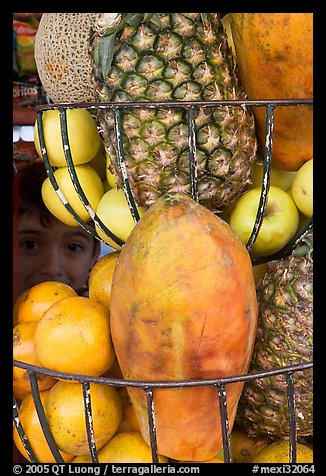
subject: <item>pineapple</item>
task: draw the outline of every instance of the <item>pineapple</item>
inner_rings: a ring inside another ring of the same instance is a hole
[[[313,351],[312,335],[313,309],[313,230],[306,234],[290,256],[279,261],[274,270],[269,271],[257,285],[257,296],[259,307],[259,315],[257,335],[253,355],[249,372],[264,371],[283,366],[312,361]],[[286,383],[284,374],[246,382],[239,403],[236,420],[252,436],[266,434],[278,437],[287,437],[289,433],[289,426]],[[312,380],[312,368],[294,373],[294,389],[296,409],[296,421],[297,435],[301,437],[312,436],[313,430],[312,401],[313,397]]]
[[[198,101],[208,101],[224,99],[245,99],[246,95],[239,82],[237,71],[222,23],[216,13],[107,13],[98,15],[90,43],[92,54],[96,98],[98,102]],[[137,205],[149,208],[165,191],[192,193],[189,160],[188,125],[188,111],[181,108],[146,107],[142,105],[122,111],[123,144],[126,170],[133,196]],[[195,111],[196,161],[195,174],[198,186],[196,200],[216,213],[232,202],[247,189],[251,182],[252,167],[256,159],[257,142],[253,115],[245,106],[202,107]],[[122,187],[123,183],[117,158],[117,147],[112,109],[100,109],[98,113],[99,127],[106,149],[109,169],[116,177],[118,187]]]

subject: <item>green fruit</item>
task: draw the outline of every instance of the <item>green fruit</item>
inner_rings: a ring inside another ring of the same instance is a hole
[[[288,171],[280,168],[275,165],[272,165],[270,171],[270,185],[279,187],[285,191],[288,191],[291,187],[294,178],[297,172],[293,171]],[[263,179],[263,164],[255,164],[253,170],[253,182],[252,187],[262,187]]]

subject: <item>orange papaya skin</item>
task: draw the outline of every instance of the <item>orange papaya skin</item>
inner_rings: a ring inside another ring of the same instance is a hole
[[[233,13],[229,16],[235,48],[240,79],[249,99],[313,99],[313,13]],[[296,171],[307,161],[313,158],[313,113],[312,106],[277,106],[274,111],[275,116],[273,152],[273,163],[284,170]],[[253,112],[255,117],[257,137],[260,151],[264,151],[265,139],[265,107],[254,107]]]
[[[257,325],[257,306],[255,286],[249,254],[228,224],[183,193],[170,193],[159,198],[137,223],[121,251],[113,276],[110,309],[111,333],[118,361],[124,378],[139,381],[172,381],[219,378],[225,376],[245,374],[250,363]],[[222,440],[217,388],[210,385],[184,388],[154,388],[154,406],[158,453],[178,460],[203,461],[211,458],[222,448]],[[145,392],[142,388],[128,387],[129,392],[144,439],[149,445],[148,417]],[[238,402],[243,386],[243,382],[226,385],[226,391],[230,430],[232,429]]]

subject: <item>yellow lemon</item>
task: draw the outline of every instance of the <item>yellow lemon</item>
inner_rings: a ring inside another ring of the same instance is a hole
[[[96,213],[105,226],[119,238],[125,242],[134,227],[136,223],[132,216],[123,190],[115,188],[108,191],[102,196],[97,208]],[[109,237],[96,225],[96,229],[99,235],[103,240],[106,243],[114,249],[118,250],[122,248]],[[145,208],[137,207],[140,218],[145,212]]]
[[[92,209],[95,211],[104,193],[104,187],[101,179],[94,169],[87,164],[75,166],[76,174],[81,187]],[[64,200],[69,204],[75,212],[83,221],[87,222],[92,218],[84,206],[78,194],[75,189],[69,173],[68,167],[60,167],[54,172],[54,176],[59,188],[60,194],[64,196]],[[57,219],[66,224],[72,226],[77,226],[80,224],[65,207],[51,183],[49,177],[43,182],[42,189],[42,197],[45,205],[48,209]]]
[[[280,440],[272,443],[264,447],[255,457],[252,462],[255,463],[290,463],[289,448],[289,440]],[[297,454],[296,463],[313,463],[313,450],[308,446],[303,444],[297,443]]]
[[[98,151],[101,143],[96,124],[90,113],[85,109],[67,109],[66,114],[69,145],[73,163],[77,165],[88,162],[94,158]],[[67,165],[62,141],[61,132],[60,115],[59,110],[47,110],[43,112],[42,120],[45,145],[49,161],[52,166],[58,167]],[[39,156],[42,157],[38,131],[38,121],[36,120],[34,127],[34,141],[36,150]]]

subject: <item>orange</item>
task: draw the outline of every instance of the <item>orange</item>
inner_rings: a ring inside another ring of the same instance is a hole
[[[70,454],[78,455],[86,454],[89,450],[85,420],[85,415],[83,393],[81,384],[68,381],[58,381],[50,390],[47,398],[45,404],[46,413],[51,431],[59,449]],[[118,392],[114,387],[92,383],[90,385],[90,398],[92,409],[94,436],[96,447],[99,451],[113,436],[116,432],[122,417],[122,404],[120,396]]]
[[[125,432],[135,431],[140,432],[140,427],[136,415],[135,410],[132,404],[128,391],[126,387],[121,387],[118,391],[122,399],[123,407],[123,415],[119,427],[117,431],[118,433]]]
[[[20,294],[14,303],[13,308],[13,326],[15,327],[18,323],[18,310],[20,306],[20,305],[23,301],[29,290],[25,290],[24,292]]]
[[[72,463],[92,463],[92,459],[89,453],[84,455],[79,455],[75,456],[71,462]]]
[[[182,464],[186,464],[190,463],[193,464],[198,463],[202,464],[203,463],[224,463],[224,460],[216,456],[208,460],[202,461],[178,461],[176,462]]]
[[[29,443],[35,455],[40,463],[56,463],[55,459],[48,445],[43,432],[37,413],[32,396],[33,395],[28,395],[23,400],[19,409],[19,418]],[[24,457],[30,461],[30,459],[24,447],[16,427],[14,424],[13,438],[17,448]],[[49,390],[40,392],[41,401],[44,407]],[[74,456],[60,452],[65,462],[70,461]]]
[[[152,456],[150,447],[146,444],[140,432],[125,432],[116,434],[109,442],[98,451],[98,457],[99,463],[152,463]],[[72,463],[82,462],[86,463],[91,461],[90,456],[86,454],[79,458],[73,458]],[[169,462],[169,459],[159,454],[159,463],[165,463]]]
[[[32,365],[41,366],[35,354],[34,344],[35,328],[36,330],[37,321],[31,321],[27,322],[24,322],[14,327],[13,332],[13,359],[24,362]],[[13,388],[15,399],[22,400],[27,394],[31,393],[31,388],[27,370],[14,366],[13,369]],[[39,373],[37,374],[39,390],[44,390],[50,388],[57,380],[52,377]]]
[[[253,459],[268,443],[268,437],[250,437],[245,431],[238,427],[234,427],[231,434],[232,440],[232,462],[237,463],[251,463]]]
[[[91,270],[89,277],[89,297],[101,303],[109,309],[110,305],[110,302],[112,279],[113,274],[120,252],[116,251],[107,254],[101,257],[95,264]]]
[[[123,379],[123,377],[118,361],[116,357],[113,363],[109,369],[101,375],[104,377],[108,378]]]
[[[54,303],[64,298],[71,296],[76,296],[77,294],[70,286],[64,283],[55,281],[45,281],[30,288],[24,295],[18,309],[18,323],[29,321],[37,321],[41,319],[45,311]]]
[[[35,334],[35,353],[42,366],[52,370],[85,375],[100,376],[114,363],[115,355],[110,333],[109,310],[104,306],[88,297],[74,296],[62,299],[54,304],[44,313],[43,317],[38,323]]]

